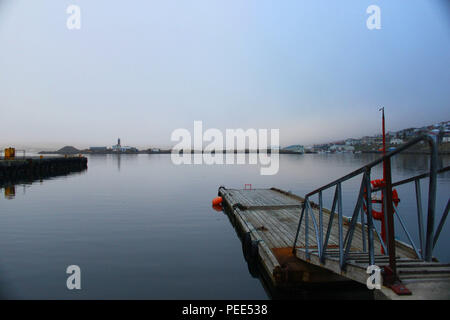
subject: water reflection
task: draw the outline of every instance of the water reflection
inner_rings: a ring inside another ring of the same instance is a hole
[[[87,168],[72,168],[70,169],[64,170],[49,174],[50,173],[42,173],[32,174],[25,178],[13,179],[6,180],[0,181],[0,190],[4,188],[4,198],[10,200],[15,199],[16,193],[16,186],[23,185],[23,194],[25,194],[26,187],[35,183],[38,182],[42,183],[44,180],[49,179],[60,177],[66,177],[71,176],[80,175],[84,174],[87,170]]]
[[[14,198],[16,193],[14,184],[9,186],[6,186],[4,189],[4,195],[6,199],[10,200]]]

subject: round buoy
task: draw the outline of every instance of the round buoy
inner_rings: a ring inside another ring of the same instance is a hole
[[[221,205],[223,200],[222,197],[219,196],[219,197],[214,198],[212,201],[212,205],[215,206]]]

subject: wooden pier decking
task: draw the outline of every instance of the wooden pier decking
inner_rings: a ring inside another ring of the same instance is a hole
[[[302,224],[297,242],[295,256],[292,250],[304,199],[292,194],[275,188],[267,189],[228,189],[224,187],[219,187],[219,194],[222,198],[228,214],[244,242],[245,246],[254,246],[253,250],[266,276],[274,287],[284,287],[301,286],[307,283],[326,283],[352,280],[365,285],[368,277],[366,270],[368,265],[368,254],[363,251],[363,226],[358,222],[353,237],[351,249],[346,261],[347,265],[345,271],[341,271],[339,263],[338,224],[333,222],[327,248],[325,263],[321,264],[317,250],[317,244],[314,237],[309,237],[308,247],[310,254],[308,258],[305,249],[305,223]],[[400,279],[413,294],[408,296],[398,296],[390,289],[383,286],[381,290],[377,290],[375,297],[394,299],[450,299],[450,265],[436,262],[424,262],[418,258],[412,247],[400,241],[396,241],[397,268]],[[374,238],[375,256],[375,264],[381,268],[389,264],[389,256],[381,254],[381,243],[375,234]],[[331,214],[329,210],[323,209],[323,225],[327,227]],[[345,235],[349,227],[350,219],[344,217],[343,230]],[[317,221],[319,220],[319,210],[313,207],[312,209]],[[310,226],[308,232],[313,235],[316,231]]]

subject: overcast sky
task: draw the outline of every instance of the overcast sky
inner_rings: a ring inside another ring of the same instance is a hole
[[[172,130],[179,128],[193,129],[193,120],[202,120],[205,128],[280,128],[280,144],[308,144],[378,133],[380,129],[379,105],[386,108],[388,131],[421,126],[450,119],[450,7],[447,0],[393,1],[358,1],[170,0],[159,1],[67,0],[0,0],[0,146],[17,145],[48,147],[70,145],[78,147],[111,146],[120,135],[123,144],[138,146],[169,146]],[[375,4],[381,8],[381,30],[369,30],[366,26],[367,6]],[[71,3],[81,7],[81,30],[68,30],[66,9]]]

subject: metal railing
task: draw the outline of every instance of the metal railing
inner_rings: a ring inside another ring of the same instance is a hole
[[[311,216],[317,247],[317,253],[321,263],[325,263],[328,245],[335,217],[338,219],[338,238],[339,262],[341,270],[345,270],[347,258],[349,254],[358,219],[360,219],[361,227],[362,252],[367,253],[369,265],[375,265],[374,233],[376,233],[384,250],[389,256],[389,266],[396,281],[396,246],[394,222],[394,215],[396,216],[418,258],[427,261],[431,261],[433,251],[448,214],[450,199],[448,202],[436,231],[435,230],[436,184],[437,174],[449,170],[449,167],[438,170],[438,157],[437,144],[433,136],[425,135],[414,139],[380,158],[326,185],[306,194],[301,213],[293,246],[293,251],[295,252],[303,220],[305,225],[304,235],[305,247],[305,254],[308,259],[311,255],[309,243],[310,241],[309,220]],[[391,166],[391,158],[422,141],[427,141],[430,147],[430,169],[427,173],[397,182],[392,183]],[[403,219],[393,204],[392,187],[415,182],[419,240],[420,244],[416,246],[409,232]],[[362,175],[361,183],[357,200],[345,236],[342,198],[342,183],[359,175]],[[386,228],[386,244],[382,239],[374,225],[372,214],[372,200],[370,195],[380,190],[383,194],[384,217]],[[323,192],[335,188],[333,200],[327,228],[324,235],[323,208]],[[380,188],[372,189],[371,182],[371,169],[382,162],[385,170],[385,178],[384,185]],[[420,180],[429,176],[427,216],[425,225],[423,217]],[[312,209],[311,198],[318,194],[318,223]]]

